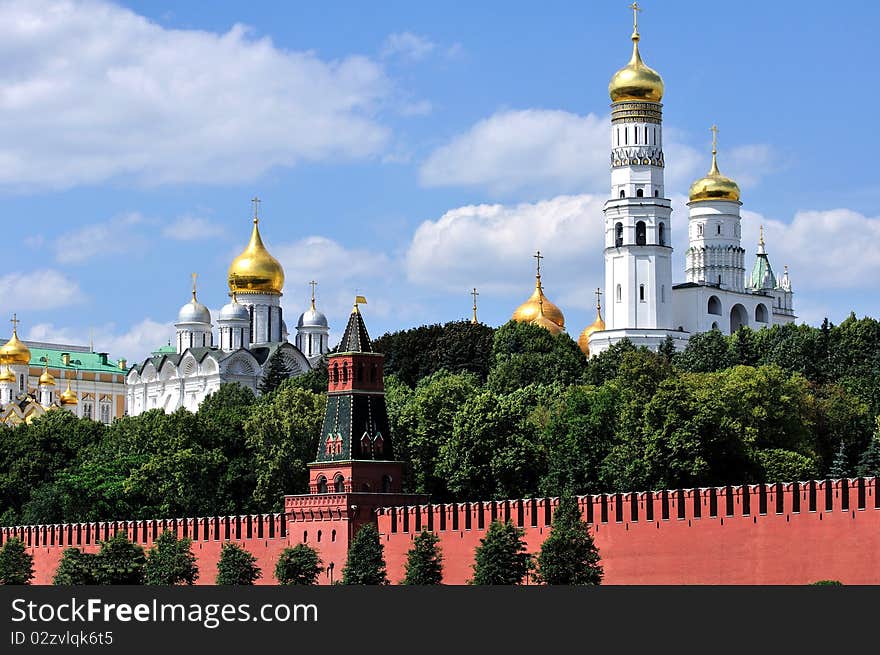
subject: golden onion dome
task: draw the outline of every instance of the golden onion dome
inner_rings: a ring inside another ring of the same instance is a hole
[[[230,290],[239,294],[258,293],[281,294],[285,278],[283,269],[280,263],[268,252],[263,243],[258,228],[258,218],[253,219],[253,228],[250,240],[244,251],[234,259],[228,270],[228,283]]]
[[[0,375],[0,382],[5,383],[9,382],[14,384],[16,377],[9,368],[7,364],[4,369]]]
[[[46,366],[43,373],[40,376],[39,381],[39,385],[55,386],[55,381],[54,376],[50,373],[47,366]]]
[[[59,398],[61,405],[74,405],[78,404],[77,394],[71,390],[70,382],[68,379],[66,390],[60,394]]]
[[[538,313],[536,317],[531,322],[531,324],[541,327],[549,331],[554,336],[559,334],[564,330],[561,326],[546,316],[543,311],[543,302],[539,302]]]
[[[10,364],[26,365],[30,363],[31,353],[27,346],[18,338],[16,329],[13,329],[13,334],[7,343],[0,348],[0,361]]]
[[[543,292],[540,275],[536,276],[536,285],[534,291],[528,299],[513,312],[512,319],[518,322],[533,323],[538,317],[539,313],[557,325],[562,330],[565,326],[565,320],[562,311],[553,303],[547,299]]]
[[[695,181],[691,186],[689,192],[689,201],[693,202],[713,200],[719,200],[740,202],[740,190],[736,182],[720,173],[717,164],[717,149],[713,144],[712,163],[707,175]]]
[[[583,330],[578,339],[578,345],[582,352],[588,357],[590,356],[589,345],[589,338],[593,333],[606,330],[606,326],[601,314],[601,306],[597,304],[597,317],[595,321]]]
[[[612,102],[633,101],[643,101],[659,103],[662,99],[664,92],[664,83],[659,73],[647,66],[641,59],[638,47],[640,37],[636,28],[632,34],[633,48],[632,56],[628,64],[616,72],[610,81],[608,89]]]

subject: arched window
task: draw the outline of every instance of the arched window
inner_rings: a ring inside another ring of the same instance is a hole
[[[717,229],[717,235],[721,235],[722,233],[722,227],[720,223],[716,225]]]
[[[336,531],[334,528],[331,532],[331,542],[335,542],[336,540]]]
[[[664,246],[666,245],[665,224],[661,221],[658,226],[658,241],[659,245]]]
[[[615,223],[615,246],[620,248],[623,244],[623,226],[621,222]]]
[[[640,302],[644,302],[645,300],[645,288],[644,284],[640,284],[639,289],[639,296]]]
[[[622,299],[622,287],[619,283],[616,288],[616,301],[621,303]]]
[[[333,380],[334,384],[338,384],[339,382],[339,370],[338,363],[334,363],[333,368]]]
[[[768,312],[767,307],[763,304],[758,304],[755,311],[755,319],[757,322],[768,323]]]
[[[344,477],[339,472],[334,478],[334,492],[341,493],[345,491],[345,486]]]
[[[636,224],[636,245],[642,246],[646,245],[646,225],[644,221],[638,221]]]
[[[362,455],[365,457],[372,455],[372,451],[371,444],[369,436],[365,433],[362,437],[361,441],[361,445]]]
[[[702,224],[698,224],[697,227],[697,235],[701,237],[703,236],[703,226]]]
[[[730,320],[730,333],[733,334],[741,327],[748,327],[748,314],[745,308],[742,304],[737,304],[731,309]]]
[[[720,299],[716,296],[709,297],[707,310],[709,314],[718,315],[722,315],[722,307]]]
[[[656,189],[654,191],[654,197],[659,197],[659,191],[660,190]]]
[[[328,488],[326,476],[320,475],[317,481],[317,492],[323,494],[328,492]]]
[[[321,542],[322,535],[322,531],[318,529],[317,534],[317,542]]]
[[[625,198],[625,190],[623,189],[621,189],[619,195],[620,198]]]
[[[640,198],[644,197],[644,193],[643,189],[639,188],[638,190],[637,188],[636,195],[639,199]]]
[[[719,328],[719,326],[717,322],[713,322],[711,328],[711,329],[716,330],[720,329]]]
[[[349,378],[348,370],[348,366],[347,363],[345,363],[342,370],[343,374],[343,383],[347,383]]]

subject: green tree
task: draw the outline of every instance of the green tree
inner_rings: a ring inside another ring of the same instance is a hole
[[[597,387],[617,377],[619,368],[625,355],[638,350],[629,339],[625,338],[613,344],[597,355],[590,357],[587,361],[587,369],[585,375],[585,381]]]
[[[828,477],[837,479],[838,478],[849,477],[849,470],[848,459],[844,443],[841,440],[839,448],[831,465],[828,471]]]
[[[279,557],[274,573],[275,577],[281,585],[316,585],[319,576],[324,570],[321,560],[316,550],[303,542],[291,548],[285,548]]]
[[[284,352],[281,348],[277,348],[268,359],[263,376],[258,386],[259,391],[263,394],[268,394],[276,390],[283,382],[289,378],[291,374],[291,370],[284,356]]]
[[[442,583],[442,556],[438,536],[431,531],[423,530],[413,541],[413,546],[408,552],[405,567],[405,577],[401,584],[410,585],[438,585]]]
[[[254,584],[256,580],[262,577],[262,573],[253,554],[242,547],[232,542],[224,542],[221,548],[221,555],[217,567],[216,585],[223,585],[248,586]]]
[[[297,387],[286,381],[273,393],[260,398],[244,425],[248,445],[255,454],[256,484],[253,494],[254,502],[264,511],[280,509],[283,495],[307,491],[308,476],[307,463],[313,460],[315,456],[326,404],[325,397]]]
[[[583,520],[576,498],[570,496],[561,498],[553,517],[550,534],[543,543],[537,559],[536,581],[549,585],[600,585],[603,575],[603,569],[600,563],[599,551],[595,545],[588,526]]]
[[[366,524],[360,528],[350,544],[346,564],[343,570],[343,585],[388,585],[384,555],[384,551],[376,525]]]
[[[522,529],[516,528],[511,522],[493,521],[490,525],[485,537],[481,541],[475,552],[474,575],[469,584],[478,585],[520,585],[532,567],[532,557],[527,551]]]
[[[25,545],[19,538],[10,538],[0,549],[0,585],[28,585],[34,577],[33,556],[26,549]]]
[[[117,532],[116,534],[101,543],[101,547],[95,559],[95,580],[98,585],[140,585],[144,583],[144,571],[146,562],[143,548],[138,544],[132,543],[124,532]]]
[[[97,584],[97,553],[87,553],[75,547],[68,547],[63,551],[62,556],[53,579],[53,585],[77,586]]]
[[[156,540],[148,552],[145,568],[145,584],[150,585],[172,586],[177,585],[193,585],[199,574],[195,556],[191,549],[192,540],[188,536],[179,540],[173,532],[166,530]]]
[[[289,379],[292,386],[309,391],[316,394],[323,394],[327,392],[329,384],[328,367],[328,360],[326,354],[314,364],[314,368],[306,373]]]
[[[758,451],[757,456],[763,470],[762,482],[781,482],[802,481],[814,479],[819,474],[816,460],[803,454],[783,449],[765,449]]]
[[[689,340],[685,349],[676,359],[676,365],[683,370],[693,372],[710,372],[721,371],[734,366],[737,362],[737,357],[728,339],[717,328],[709,331],[692,335]]]
[[[859,476],[871,476],[880,477],[880,417],[876,418],[876,427],[874,435],[867,447],[862,453],[859,460],[857,468],[857,472]]]

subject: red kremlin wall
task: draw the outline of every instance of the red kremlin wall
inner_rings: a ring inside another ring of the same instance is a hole
[[[606,584],[803,584],[822,579],[835,579],[847,584],[880,584],[880,499],[875,478],[586,496],[578,499],[600,550]],[[131,539],[147,547],[165,528],[192,539],[200,571],[199,584],[213,584],[222,542],[235,541],[254,553],[264,574],[259,584],[274,584],[274,566],[282,548],[304,542],[318,549],[325,563],[334,563],[332,577],[339,580],[352,531],[366,519],[365,512],[328,511],[320,509],[322,495],[317,496],[314,511],[303,505],[288,514],[131,521],[0,528],[0,544],[14,536],[21,538],[35,558],[35,584],[50,584],[63,549],[72,545],[94,553],[98,542],[123,529]],[[377,520],[391,582],[398,583],[403,577],[406,554],[415,535],[424,527],[439,534],[444,560],[444,583],[463,584],[472,576],[473,552],[493,519],[510,520],[524,529],[529,552],[537,552],[548,532],[556,499],[518,500],[414,506],[382,507],[371,514]],[[320,582],[330,584],[331,572],[326,571]]]

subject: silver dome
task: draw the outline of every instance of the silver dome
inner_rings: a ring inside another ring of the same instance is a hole
[[[250,321],[250,316],[247,307],[234,301],[225,305],[221,310],[219,316],[219,321]]]
[[[313,307],[311,307],[299,316],[297,325],[297,329],[305,327],[315,327],[328,328],[328,322],[325,315]]]
[[[211,319],[210,312],[206,306],[198,301],[194,299],[182,306],[178,315],[177,323],[200,323],[211,324]]]

